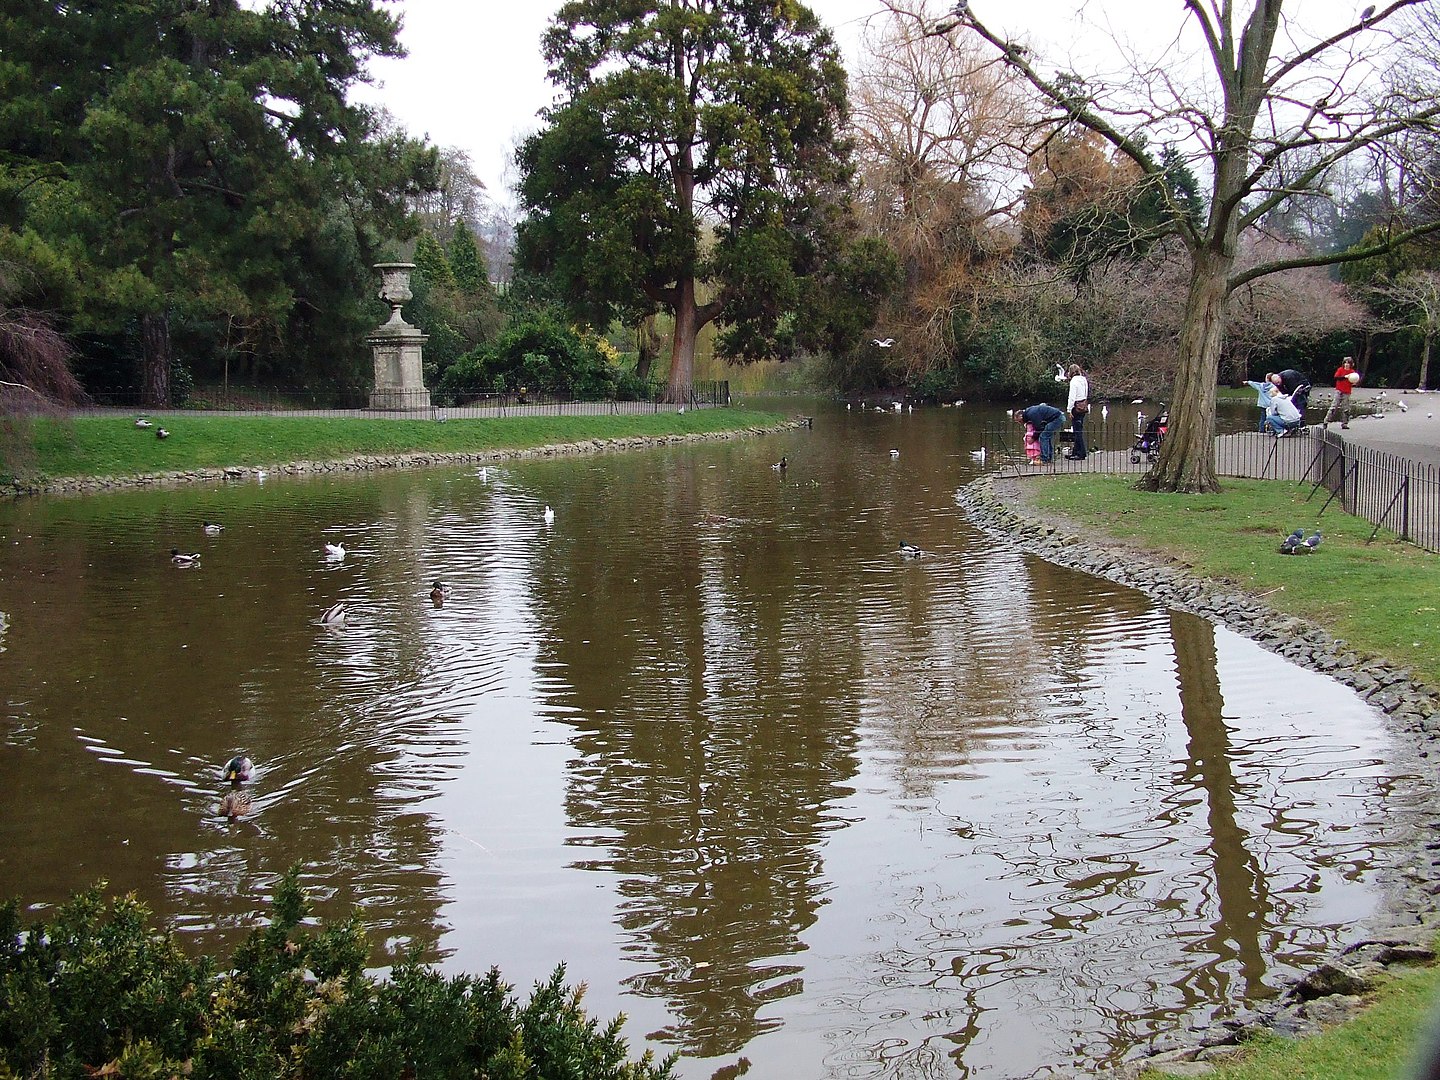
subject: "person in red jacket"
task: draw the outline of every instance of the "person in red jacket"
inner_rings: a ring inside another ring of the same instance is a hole
[[[1332,417],[1338,410],[1342,428],[1348,428],[1353,389],[1361,378],[1353,365],[1353,357],[1345,356],[1334,374],[1335,396],[1328,408],[1322,422],[1322,426],[1328,425]]]

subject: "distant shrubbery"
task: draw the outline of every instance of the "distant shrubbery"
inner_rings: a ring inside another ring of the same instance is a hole
[[[639,1061],[628,1061],[619,1018],[602,1028],[581,1009],[582,990],[565,986],[562,967],[521,1006],[494,968],[486,976],[446,978],[416,961],[401,962],[384,981],[365,973],[368,944],[356,919],[314,931],[301,930],[307,908],[294,870],[277,887],[272,921],[242,944],[225,972],[211,958],[188,959],[170,935],[150,927],[150,912],[133,898],[103,900],[98,890],[83,892],[59,910],[51,924],[23,928],[15,901],[0,907],[0,1076],[168,1078],[179,1076],[233,1080],[272,1078],[489,1078],[493,1080],[664,1080],[672,1075],[672,1060],[656,1063],[648,1050]]]
[[[523,387],[533,393],[597,400],[636,398],[641,387],[605,354],[600,338],[579,333],[551,311],[540,309],[518,314],[493,342],[463,354],[444,372],[437,391],[446,402],[458,402],[471,395],[514,392]]]

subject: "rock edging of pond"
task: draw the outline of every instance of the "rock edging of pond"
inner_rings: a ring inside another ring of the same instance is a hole
[[[1418,758],[1430,759],[1440,734],[1440,693],[1383,658],[1359,653],[1311,622],[1273,610],[1259,598],[1126,549],[1083,538],[1071,526],[1020,514],[1020,482],[991,475],[979,478],[958,490],[957,501],[972,523],[990,535],[1054,563],[1132,587],[1169,606],[1198,615],[1252,639],[1295,664],[1325,674],[1354,689],[1362,699],[1385,714],[1392,731],[1412,745]],[[1204,1028],[1174,1033],[1154,1040],[1141,1057],[1105,1074],[1115,1080],[1132,1080],[1149,1067],[1199,1077],[1239,1051],[1244,1042],[1262,1030],[1290,1036],[1308,1035],[1356,1014],[1363,1006],[1363,997],[1389,965],[1435,961],[1433,943],[1440,930],[1440,852],[1431,847],[1440,818],[1436,812],[1427,835],[1418,835],[1404,849],[1403,864],[1381,873],[1388,895],[1384,908],[1371,920],[1365,935],[1307,973],[1276,998],[1241,1015]]]
[[[559,457],[599,452],[648,448],[692,442],[720,441],[753,435],[770,434],[809,426],[804,417],[767,425],[708,432],[674,433],[662,435],[598,438],[524,448],[491,449],[471,451],[417,451],[369,455],[322,461],[299,461],[276,465],[209,467],[150,474],[119,476],[53,478],[34,483],[12,482],[3,492],[12,495],[61,494],[82,494],[144,487],[242,479],[259,475],[300,475],[468,464],[486,464],[510,460]]]

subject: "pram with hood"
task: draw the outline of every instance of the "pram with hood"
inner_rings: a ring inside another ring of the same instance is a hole
[[[1146,415],[1142,412],[1138,413],[1136,419],[1137,435],[1130,452],[1130,460],[1132,464],[1138,464],[1143,454],[1151,464],[1158,460],[1159,452],[1168,428],[1168,411],[1162,404],[1159,412],[1147,421]]]

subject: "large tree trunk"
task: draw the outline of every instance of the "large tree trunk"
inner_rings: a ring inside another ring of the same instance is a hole
[[[677,283],[670,369],[666,395],[666,401],[682,403],[688,401],[692,387],[696,341],[701,323],[699,309],[696,302],[695,281],[690,277],[684,277]]]
[[[1139,484],[1142,490],[1187,493],[1214,493],[1220,490],[1214,464],[1214,428],[1217,380],[1226,313],[1227,279],[1234,258],[1203,248],[1192,255],[1192,275],[1179,344],[1181,356],[1170,409],[1171,417],[1168,433],[1157,462]]]
[[[635,329],[635,333],[637,353],[636,376],[642,382],[648,381],[653,363],[658,355],[659,342],[655,327],[654,315],[648,315],[639,321]]]
[[[1429,367],[1433,340],[1435,335],[1435,331],[1427,331],[1424,335],[1423,340],[1421,362],[1417,388],[1422,391],[1427,389]]]
[[[173,357],[168,316],[164,311],[143,315],[141,319],[141,333],[143,353],[141,379],[141,406],[149,408],[164,407],[170,405],[170,375]]]

